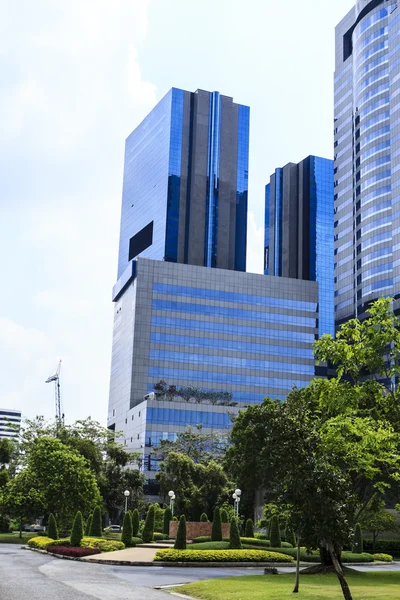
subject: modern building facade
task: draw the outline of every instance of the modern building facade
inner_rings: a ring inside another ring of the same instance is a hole
[[[21,423],[21,419],[22,415],[21,411],[14,409],[8,409],[0,408],[0,439],[4,438],[13,439],[18,437]]]
[[[337,325],[354,316],[362,318],[371,302],[382,296],[398,297],[400,289],[400,49],[399,41],[400,25],[400,9],[396,0],[360,0],[336,27],[336,50],[334,123],[335,143],[335,312]]]
[[[230,414],[252,403],[260,402],[267,396],[284,399],[294,385],[300,388],[306,386],[315,375],[313,343],[317,334],[318,284],[312,281],[274,277],[139,258],[134,263],[134,276],[128,286],[115,302],[115,317],[108,424],[109,428],[124,432],[124,440],[129,450],[143,451],[143,467],[148,478],[152,479],[148,454],[161,438],[171,438],[189,425],[202,425],[205,432],[216,431],[224,432],[231,427]],[[170,400],[144,399],[161,380],[179,389]],[[203,389],[205,402],[187,396],[182,389]],[[215,390],[222,400],[215,400]]]
[[[309,156],[298,164],[290,163],[282,168],[277,168],[265,190],[265,222],[264,275],[269,275],[314,281],[318,282],[319,296],[319,316],[318,331],[319,335],[328,333],[334,336],[334,280],[333,265],[334,249],[333,238],[334,212],[333,161],[315,156]]]
[[[232,99],[217,92],[198,90],[194,93],[172,88],[126,140],[118,270],[117,292],[131,276],[132,259],[141,256],[156,260],[244,271],[246,267],[247,197],[248,189],[249,107],[234,103]]]

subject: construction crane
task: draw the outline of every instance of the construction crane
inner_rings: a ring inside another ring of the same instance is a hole
[[[60,359],[56,373],[48,378],[45,383],[50,383],[55,382],[55,399],[56,415],[56,419],[58,424],[64,424],[64,415],[61,411],[61,400],[60,381],[60,377],[61,365],[62,361]]]

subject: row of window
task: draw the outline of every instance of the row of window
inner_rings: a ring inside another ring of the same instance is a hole
[[[213,427],[222,429],[231,427],[232,423],[231,416],[227,413],[207,412],[191,410],[168,409],[159,407],[151,407],[147,409],[147,422],[156,424],[183,425],[181,426],[191,425],[193,426],[201,424],[205,427]]]
[[[252,404],[257,403],[261,403],[265,398],[265,394],[261,393],[248,392],[238,391],[229,391],[232,395],[232,401],[239,403]],[[273,399],[283,400],[286,397],[285,394],[269,394],[269,397]],[[227,390],[218,390],[207,388],[202,388],[202,391],[207,392],[213,392],[217,391],[222,392]],[[148,393],[154,392],[154,383],[148,383]]]

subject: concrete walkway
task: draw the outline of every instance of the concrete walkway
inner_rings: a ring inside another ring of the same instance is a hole
[[[161,549],[161,545],[157,543],[157,547],[152,548],[150,547],[136,547],[112,552],[108,552],[91,556],[84,558],[88,561],[112,561],[124,563],[128,562],[141,563],[147,563],[152,562],[158,549]],[[171,545],[166,545],[162,548],[170,549]]]

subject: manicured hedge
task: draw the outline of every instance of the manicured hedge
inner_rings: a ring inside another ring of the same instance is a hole
[[[216,542],[208,541],[210,542],[206,542],[194,544],[190,544],[187,546],[187,550],[194,550],[198,551],[203,550],[222,550],[229,549],[230,545],[229,541],[222,541]]]
[[[124,549],[125,547],[124,543],[118,541],[112,540],[108,540],[101,538],[94,538],[90,537],[90,538],[85,537],[82,539],[81,546],[83,548],[88,548],[97,549],[103,552],[111,552]]]
[[[275,562],[279,563],[284,562],[290,563],[295,561],[293,558],[287,555],[275,552],[270,552],[257,550],[183,550],[183,551],[166,549],[157,551],[154,561],[177,562]]]
[[[136,537],[132,537],[132,546],[137,546],[135,545],[143,544],[143,542],[142,538]]]
[[[378,539],[375,544],[375,553],[384,553],[389,554],[395,556],[400,556],[400,539],[393,540],[383,539]],[[363,539],[363,546],[364,552],[373,552],[373,544],[371,539]]]
[[[366,553],[356,553],[345,551],[343,551],[341,557],[342,563],[367,563],[374,562],[374,559],[372,554]]]
[[[38,537],[31,538],[27,543],[29,547],[39,549],[46,549],[47,545],[54,544],[54,540],[51,538],[44,536],[36,536]]]
[[[169,535],[162,533],[158,532],[154,532],[153,536],[153,540],[156,541],[169,540]]]
[[[263,533],[261,533],[255,532],[255,538],[263,540],[267,540],[268,538],[267,534]]]
[[[64,556],[77,557],[77,558],[100,554],[100,550],[98,549],[85,548],[75,547],[71,547],[48,545],[45,551],[52,553]]]
[[[251,545],[259,547],[268,548],[270,547],[270,542],[269,540],[265,540],[254,538],[241,537],[241,542],[244,544]]]
[[[390,555],[382,553],[377,553],[373,555],[374,561],[391,562],[393,561],[393,557]]]
[[[198,537],[193,539],[192,542],[193,543],[198,543],[211,542],[211,536],[200,536]]]

